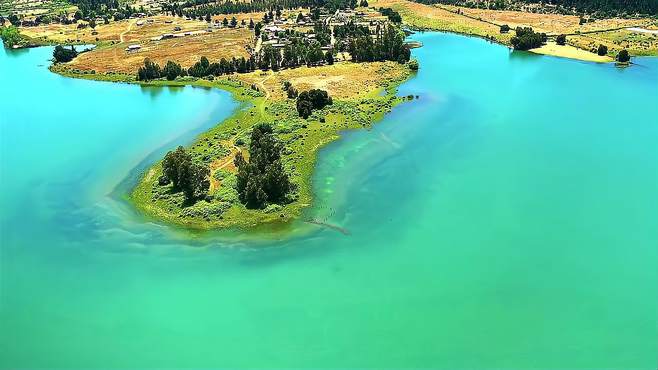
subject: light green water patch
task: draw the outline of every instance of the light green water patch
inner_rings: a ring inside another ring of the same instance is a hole
[[[348,236],[326,227],[301,237],[255,243],[214,234],[190,237],[142,220],[107,193],[154,150],[173,147],[190,132],[218,122],[236,107],[221,93],[210,89],[157,90],[61,78],[40,67],[51,51],[39,48],[17,55],[0,54],[0,63],[16,73],[0,75],[3,86],[12,86],[14,93],[0,102],[0,360],[0,368],[252,368],[257,367],[521,369],[656,368],[658,293],[658,151],[658,60],[642,58],[626,69],[525,54],[462,36],[429,33],[414,35],[425,47],[412,51],[422,66],[417,76],[401,86],[400,95],[417,94],[420,98],[398,106],[371,131],[353,131],[321,150],[313,184],[318,195],[316,212],[328,223],[350,230]]]

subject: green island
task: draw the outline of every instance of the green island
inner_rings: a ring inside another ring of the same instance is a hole
[[[236,79],[216,79],[211,81],[203,79],[188,78],[171,81],[158,80],[139,83],[150,86],[196,86],[226,90],[242,104],[235,114],[198,137],[186,150],[194,161],[207,164],[212,171],[207,196],[191,204],[187,203],[183,191],[172,192],[173,184],[160,185],[159,180],[163,174],[163,161],[159,161],[147,171],[129,196],[133,204],[146,215],[174,224],[203,229],[230,227],[252,227],[261,224],[289,222],[300,217],[303,209],[311,205],[313,199],[311,180],[318,150],[325,145],[339,138],[341,130],[367,128],[380,119],[396,105],[407,99],[396,96],[396,87],[412,74],[408,66],[399,66],[392,62],[375,64],[384,73],[391,73],[394,77],[378,81],[376,86],[365,95],[349,99],[333,99],[333,103],[321,110],[315,111],[306,119],[300,117],[295,107],[295,100],[272,98]],[[262,208],[250,209],[240,202],[236,188],[237,172],[234,160],[237,153],[243,153],[247,155],[253,127],[263,123],[270,124],[282,146],[282,163],[294,187],[291,199],[281,204],[272,203]],[[116,75],[83,74],[69,71],[62,65],[55,65],[50,69],[65,76],[115,82],[137,83],[132,75]]]

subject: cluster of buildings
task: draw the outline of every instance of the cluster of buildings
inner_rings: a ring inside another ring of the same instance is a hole
[[[298,30],[307,31],[301,36],[309,42],[316,40],[316,35],[310,30],[318,23],[326,26],[330,28],[332,35],[330,45],[324,45],[320,48],[325,51],[333,49],[336,41],[333,35],[333,27],[346,25],[351,22],[356,25],[367,27],[374,36],[377,26],[385,24],[388,21],[386,16],[380,16],[378,12],[372,11],[366,12],[351,10],[337,10],[331,14],[320,14],[318,21],[312,19],[307,15],[299,15],[295,19],[283,17],[276,18],[271,22],[262,28],[261,33],[266,36],[261,47],[265,45],[270,45],[275,48],[283,48],[292,42],[282,35],[286,30]],[[258,44],[256,50],[260,49]]]

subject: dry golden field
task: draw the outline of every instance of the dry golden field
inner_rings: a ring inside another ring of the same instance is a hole
[[[499,25],[507,24],[513,29],[519,26],[532,27],[535,31],[547,33],[550,37],[561,34],[568,34],[566,46],[551,44],[532,52],[591,61],[611,61],[609,57],[600,58],[596,55],[590,55],[601,44],[608,46],[609,56],[613,56],[623,49],[628,49],[632,55],[658,55],[658,35],[631,31],[623,28],[642,27],[648,29],[658,29],[658,23],[650,19],[624,19],[618,18],[594,20],[579,26],[579,17],[575,16],[552,14],[544,14],[516,11],[502,11],[462,8],[443,5],[425,5],[405,0],[374,0],[371,4],[375,6],[391,7],[401,13],[404,23],[410,26],[493,38],[502,43],[507,44],[513,35],[513,31],[507,34],[500,34]]]
[[[600,44],[606,45],[610,51],[614,54],[618,53],[621,49],[627,49],[633,55],[658,55],[658,35],[631,31],[625,29],[621,30],[611,31],[575,36],[568,36],[568,42],[584,49],[594,50]]]
[[[115,72],[133,74],[143,63],[144,59],[148,58],[162,66],[169,60],[176,62],[187,68],[191,66],[204,56],[213,61],[217,61],[222,58],[243,57],[250,57],[247,48],[251,43],[252,31],[244,28],[228,29],[215,30],[211,33],[206,33],[170,39],[155,41],[130,38],[128,42],[119,43],[103,47],[80,55],[69,64],[74,68],[84,70],[94,70],[98,72]],[[126,46],[135,43],[141,44],[141,49],[136,51],[125,51]]]
[[[368,4],[377,7],[388,7],[392,8],[400,13],[403,19],[403,23],[409,26],[416,28],[438,30],[459,33],[483,37],[493,38],[503,43],[508,43],[511,36],[510,34],[500,34],[498,26],[482,21],[463,16],[435,6],[421,4],[405,0],[374,0]]]
[[[268,71],[257,71],[245,74],[236,74],[236,78],[249,84],[256,84],[267,96],[277,100],[284,99],[286,95],[282,88],[285,81],[289,81],[298,91],[302,91],[316,88],[328,91],[331,96],[337,99],[358,99],[368,97],[378,93],[380,89],[388,85],[393,81],[397,81],[405,77],[409,73],[400,64],[393,62],[355,63],[346,62],[337,64],[314,67],[301,67],[293,69],[287,69],[276,72]]]
[[[205,22],[161,15],[140,19],[134,19],[124,20],[107,24],[98,24],[94,30],[89,27],[78,29],[76,24],[65,25],[61,24],[50,24],[33,27],[21,27],[20,32],[24,35],[36,39],[45,39],[60,43],[95,43],[99,41],[136,42],[148,40],[153,37],[168,33],[203,30],[207,28],[207,23]],[[174,31],[174,27],[180,27],[182,31]],[[142,26],[137,24],[143,22]]]
[[[645,25],[649,23],[650,19],[624,19],[618,18],[599,20],[595,20],[579,26],[579,17],[571,15],[547,14],[543,14],[515,11],[498,11],[482,9],[459,8],[452,6],[442,6],[440,7],[453,11],[459,9],[465,15],[476,18],[499,25],[507,24],[512,28],[519,26],[530,26],[536,31],[543,32],[551,35],[566,34],[570,34],[578,32],[586,32],[641,25]]]

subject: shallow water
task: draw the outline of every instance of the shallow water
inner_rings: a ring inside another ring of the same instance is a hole
[[[350,231],[350,236],[322,227],[305,236],[255,243],[218,233],[191,235],[143,220],[120,198],[139,173],[163,153],[232,113],[238,107],[224,92],[191,88],[157,89],[62,78],[47,71],[50,48],[0,52],[0,80],[4,90],[0,111],[0,368],[316,367],[557,368],[656,368],[658,339],[658,59],[639,59],[628,69],[518,53],[482,40],[429,32],[413,36],[425,45],[413,52],[422,64],[418,75],[400,87],[400,95],[419,95],[419,99],[402,104],[372,130],[352,131],[322,150],[314,182],[318,198],[313,212]]]

